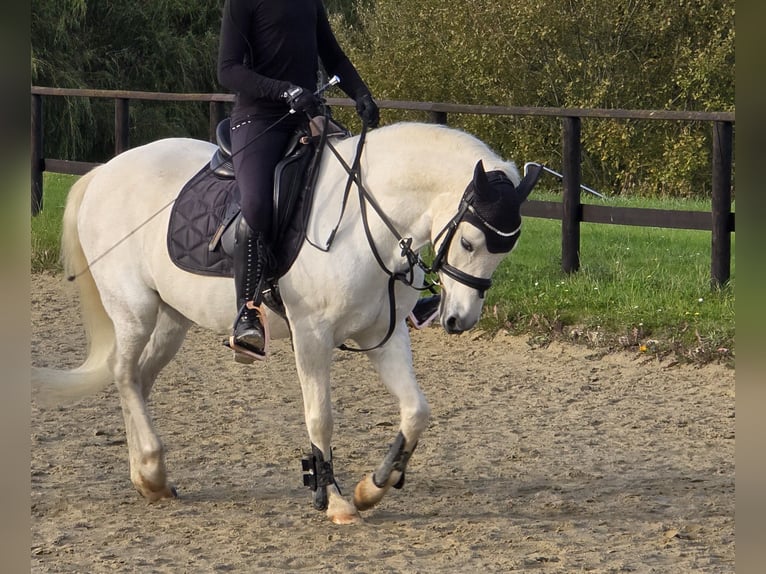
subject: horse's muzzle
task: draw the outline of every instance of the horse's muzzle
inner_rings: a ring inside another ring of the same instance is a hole
[[[453,315],[442,321],[442,325],[448,334],[460,334],[467,330],[469,327],[463,326],[463,322],[458,317]]]

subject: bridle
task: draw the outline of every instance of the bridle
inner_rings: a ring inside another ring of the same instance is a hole
[[[343,215],[351,186],[356,183],[358,192],[364,231],[371,250],[380,268],[388,275],[389,317],[389,328],[384,338],[377,345],[367,348],[353,348],[343,344],[339,348],[343,350],[362,352],[378,348],[385,344],[393,333],[396,324],[395,283],[399,281],[416,290],[433,290],[438,280],[427,279],[422,287],[415,285],[415,268],[419,267],[427,278],[441,272],[459,283],[477,290],[482,300],[492,284],[491,278],[478,277],[465,272],[448,263],[447,256],[458,227],[470,213],[472,219],[470,223],[482,229],[485,235],[496,234],[505,239],[519,235],[521,226],[509,233],[504,233],[492,226],[474,210],[474,202],[476,197],[474,182],[469,183],[461,199],[457,212],[437,235],[432,242],[434,246],[443,237],[430,266],[412,249],[412,238],[402,236],[378,203],[362,183],[361,178],[359,161],[367,130],[364,124],[351,168],[330,141],[326,141],[328,146],[349,176],[345,190],[342,210],[337,224],[322,250],[329,250]],[[401,250],[401,256],[406,259],[407,267],[404,271],[391,270],[385,264],[375,244],[369,225],[367,209],[369,204],[396,239]],[[499,177],[508,178],[505,174],[500,173]]]
[[[435,237],[433,242],[435,246],[440,237],[444,237],[427,272],[434,274],[440,271],[454,280],[479,292],[479,297],[483,299],[486,292],[492,285],[492,279],[474,276],[455,267],[447,262],[447,256],[459,224],[463,222],[467,214],[472,213],[473,219],[478,220],[479,226],[486,236],[490,234],[495,234],[505,238],[516,236],[520,233],[521,226],[509,233],[505,233],[495,228],[475,212],[473,204],[475,197],[474,185],[472,181],[465,191],[456,214]]]

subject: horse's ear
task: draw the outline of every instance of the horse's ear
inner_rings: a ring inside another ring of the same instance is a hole
[[[490,189],[490,185],[483,165],[483,161],[479,160],[476,164],[474,171],[473,179],[474,187],[476,191],[479,195],[485,194]]]
[[[522,202],[526,200],[529,195],[536,184],[542,172],[543,168],[542,164],[528,164],[527,173],[526,173],[516,189],[519,196]]]

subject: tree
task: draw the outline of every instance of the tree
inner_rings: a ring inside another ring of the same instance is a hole
[[[496,105],[649,109],[734,110],[734,0],[592,0],[586,3],[569,0],[535,0],[511,3],[495,0],[418,1],[380,0],[360,11],[361,26],[350,27],[336,20],[336,28],[377,95],[393,99],[440,101]],[[584,177],[602,188],[626,193],[638,188],[644,193],[684,195],[703,191],[709,186],[709,135],[705,127],[693,124],[589,120],[583,125]],[[559,122],[541,119],[470,118],[456,118],[459,125],[480,135],[507,156],[558,165]]]
[[[734,111],[734,0],[511,0],[325,0],[338,39],[378,98],[500,105]],[[126,3],[113,0],[35,0],[32,6],[32,79],[36,85],[184,92],[221,92],[214,75],[222,1],[205,3],[177,0]],[[705,192],[709,187],[710,126],[686,123],[589,120],[583,122],[584,180],[593,187],[618,193],[690,195]],[[70,98],[67,102],[46,102],[46,135],[51,147],[45,151],[57,157],[98,161],[109,158],[113,147],[111,102]],[[560,164],[560,122],[553,118],[452,117],[451,123],[475,133],[506,156],[521,161],[540,161],[555,167]],[[131,140],[133,145],[168,135],[207,136],[207,108],[200,104],[132,104]],[[416,113],[386,113],[384,119],[421,118]]]
[[[175,92],[218,92],[215,61],[222,3],[200,3],[187,0],[162,0],[128,3],[111,0],[35,0],[32,9],[32,84],[59,87],[140,90]],[[56,157],[102,161],[110,157],[114,150],[112,102],[79,98],[55,99],[46,100],[46,141],[50,142],[48,152]],[[137,144],[168,135],[185,135],[205,137],[207,129],[207,109],[204,105],[135,103],[131,105],[131,143]]]

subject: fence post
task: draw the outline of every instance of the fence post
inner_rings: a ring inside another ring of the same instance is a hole
[[[209,141],[216,144],[216,129],[219,123],[224,119],[225,113],[225,109],[224,102],[218,101],[211,101],[209,105]]]
[[[33,216],[38,214],[43,209],[43,173],[44,169],[43,146],[43,139],[44,135],[43,122],[42,96],[33,93],[31,104],[31,195],[31,212]]]
[[[429,114],[431,123],[439,124],[443,125],[447,125],[448,121],[447,120],[447,112],[437,111],[430,111]]]
[[[580,222],[582,218],[582,211],[580,201],[581,169],[581,121],[579,117],[564,117],[562,133],[563,147],[562,169],[563,182],[562,243],[562,269],[564,273],[571,273],[579,270],[580,264],[579,256],[580,246]]]
[[[115,98],[115,155],[118,155],[129,148],[129,99],[125,98]]]
[[[711,209],[712,217],[711,252],[711,288],[719,288],[730,280],[731,238],[729,223],[731,208],[732,137],[732,122],[716,121],[713,125],[712,176],[712,204]]]

